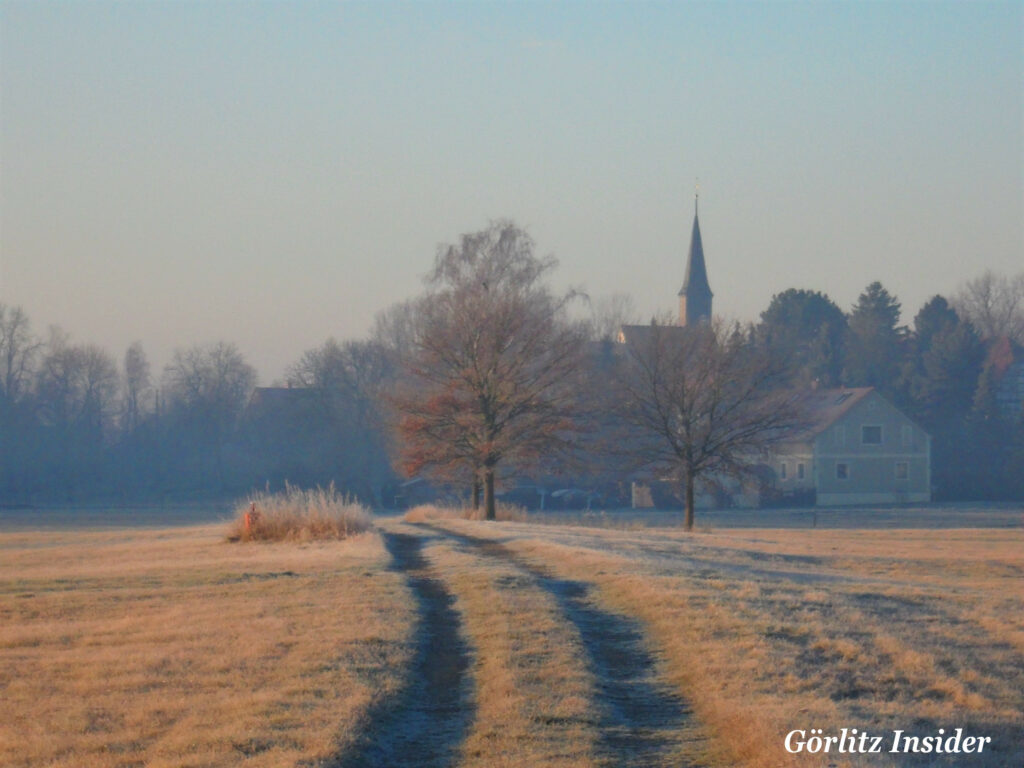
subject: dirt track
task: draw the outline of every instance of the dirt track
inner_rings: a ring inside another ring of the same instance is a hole
[[[458,763],[458,748],[473,717],[473,707],[467,670],[469,659],[466,645],[459,632],[460,623],[458,615],[451,606],[452,596],[421,554],[423,539],[411,534],[393,533],[385,536],[385,541],[394,561],[394,567],[404,573],[419,605],[418,651],[402,692],[393,700],[383,702],[368,714],[361,726],[363,736],[349,751],[330,764],[339,768],[359,768],[363,766],[392,766],[396,768],[422,766],[450,766]]]
[[[780,748],[785,731],[812,717],[821,725],[937,729],[952,722],[992,734],[1000,751],[977,765],[1001,765],[1016,758],[1020,669],[1013,624],[1000,628],[1000,639],[985,638],[1003,612],[997,581],[1015,573],[1016,564],[975,559],[964,573],[952,573],[925,547],[880,558],[869,548],[856,555],[843,554],[849,537],[800,539],[807,545],[771,544],[756,537],[674,537],[649,531],[608,533],[579,527],[483,526],[463,521],[442,520],[415,526],[391,520],[383,525],[388,549],[420,606],[420,653],[408,672],[403,695],[380,704],[362,724],[363,739],[331,765],[348,766],[651,766],[802,765]],[[835,760],[834,765],[924,765],[913,756],[882,762],[860,756]],[[584,681],[567,699],[548,689],[556,679]],[[494,675],[506,675],[505,701],[493,701]],[[744,731],[734,744],[714,734],[739,727]],[[973,604],[979,595],[990,601],[980,618]]]
[[[678,695],[657,678],[654,657],[641,627],[635,620],[603,609],[591,596],[592,586],[584,581],[559,579],[549,569],[525,562],[499,543],[463,535],[455,535],[438,528],[433,529],[492,556],[508,561],[533,578],[540,587],[555,597],[567,621],[575,625],[583,642],[587,664],[596,679],[594,694],[596,707],[600,713],[598,742],[596,752],[600,760],[611,765],[634,766],[680,765],[677,757],[680,745],[685,741],[683,729],[688,716],[687,707]]]
[[[518,575],[498,583],[509,589],[537,589],[551,596],[561,612],[561,618],[581,640],[579,662],[594,678],[589,702],[594,718],[587,765],[620,766],[698,766],[685,752],[697,752],[702,745],[689,726],[690,712],[678,694],[659,677],[656,662],[648,639],[637,620],[602,608],[592,597],[592,585],[582,581],[562,579],[546,568],[530,564],[497,543],[462,535],[434,526],[399,526],[384,536],[396,568],[404,573],[420,607],[420,648],[400,697],[382,703],[361,723],[362,737],[352,748],[329,764],[338,768],[361,766],[448,766],[460,764],[460,749],[473,724],[477,707],[471,660],[464,624],[452,606],[453,599],[444,575],[423,552],[425,544],[436,542],[484,555],[484,561],[510,565]],[[537,670],[555,662],[532,649],[521,663]],[[532,728],[558,726],[556,718],[533,711]],[[579,765],[567,753],[566,764]],[[488,756],[480,755],[483,764],[490,764]]]

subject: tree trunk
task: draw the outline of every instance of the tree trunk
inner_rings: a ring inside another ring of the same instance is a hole
[[[487,467],[484,472],[485,520],[496,520],[495,486],[495,473],[493,468]]]
[[[685,490],[685,507],[684,530],[688,531],[692,531],[694,522],[694,478],[692,474],[687,471]]]
[[[479,510],[480,506],[481,488],[481,483],[478,475],[475,475],[472,483],[472,509],[475,511]]]

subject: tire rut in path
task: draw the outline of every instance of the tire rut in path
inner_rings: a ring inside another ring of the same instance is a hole
[[[468,670],[469,658],[465,642],[459,633],[460,619],[453,607],[453,598],[439,579],[433,577],[422,552],[423,539],[412,534],[384,533],[385,544],[394,561],[392,568],[404,572],[418,604],[419,616],[414,635],[419,641],[406,683],[396,696],[381,702],[367,713],[360,737],[352,747],[329,764],[333,768],[399,768],[410,767],[439,768],[456,765],[459,758],[459,750],[474,717]]]
[[[593,586],[585,582],[561,579],[546,568],[528,563],[502,544],[434,527],[438,532],[510,562],[537,580],[538,585],[554,597],[568,620],[575,625],[580,635],[589,666],[596,679],[596,693],[600,717],[597,750],[602,763],[617,766],[665,766],[682,767],[679,756],[685,742],[699,749],[700,745],[690,736],[681,736],[690,720],[689,710],[682,698],[667,686],[656,679],[655,660],[647,646],[644,633],[639,623],[624,616],[601,609],[589,596]]]

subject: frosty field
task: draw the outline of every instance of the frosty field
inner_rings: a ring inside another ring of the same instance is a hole
[[[6,766],[355,766],[359,765],[560,766],[760,766],[1017,765],[1024,762],[1024,536],[1017,512],[1003,510],[976,519],[977,528],[828,527],[825,515],[812,527],[723,527],[686,535],[674,528],[578,515],[569,523],[489,523],[439,518],[416,524],[380,517],[376,531],[339,543],[228,544],[223,525],[85,530],[9,528],[0,535],[0,763]],[[896,729],[916,738],[950,734],[991,738],[980,754],[867,753],[791,754],[784,745],[790,731],[840,735],[843,728],[884,737],[887,749]]]

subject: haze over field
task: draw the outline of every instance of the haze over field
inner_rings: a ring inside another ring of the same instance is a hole
[[[754,321],[775,293],[794,286],[824,291],[847,310],[866,284],[878,279],[903,301],[905,323],[935,293],[947,294],[987,269],[1017,273],[1024,253],[1022,178],[1022,7],[1019,3],[833,4],[198,4],[5,2],[0,11],[0,303],[23,306],[39,331],[51,323],[118,353],[141,339],[159,371],[174,348],[219,339],[234,340],[267,384],[304,351],[330,337],[364,336],[376,312],[417,292],[437,246],[498,217],[513,217],[562,262],[555,279],[600,296],[624,290],[644,315],[672,307],[684,267],[695,180],[701,178],[701,224],[717,312]]]

